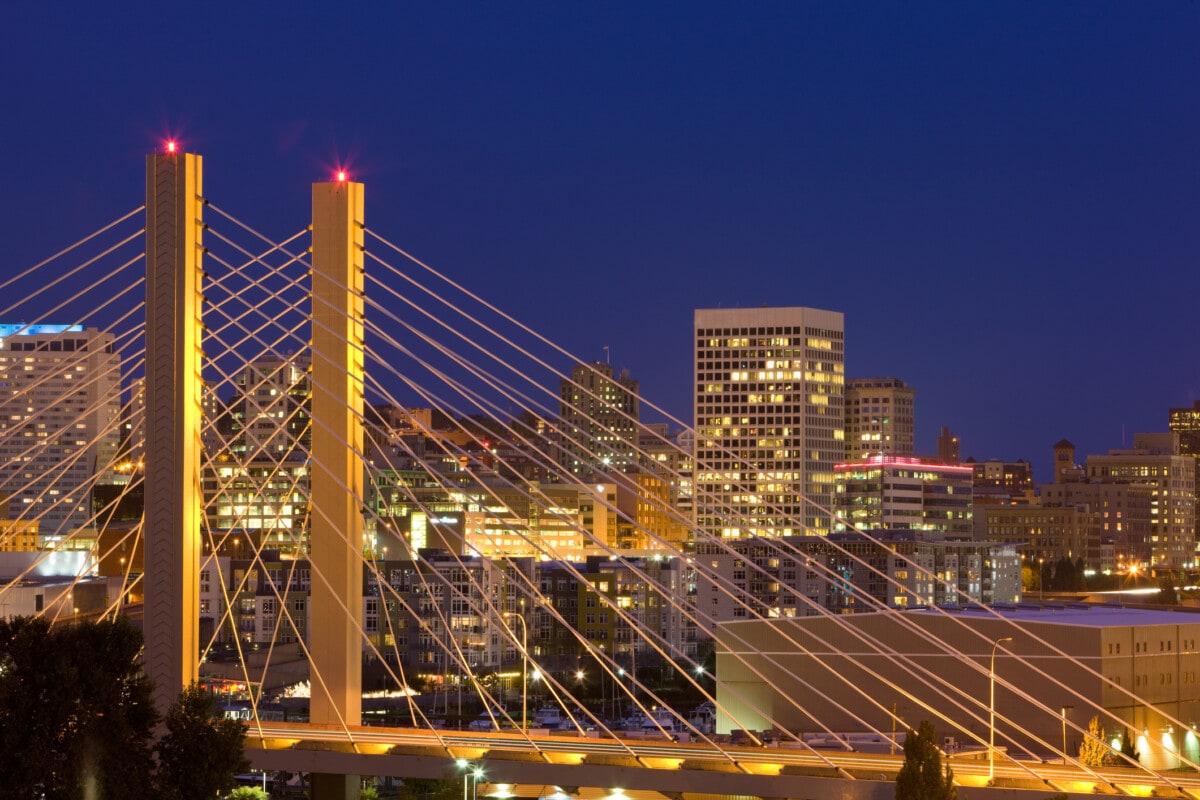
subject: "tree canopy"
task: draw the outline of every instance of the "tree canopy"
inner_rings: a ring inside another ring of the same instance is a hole
[[[905,759],[897,777],[895,800],[957,800],[957,790],[953,782],[953,773],[947,763],[943,772],[941,752],[937,744],[936,732],[932,723],[927,720],[921,722],[917,730],[908,730],[904,745]]]
[[[166,733],[156,747],[152,738],[160,718],[153,704],[150,682],[141,667],[142,634],[125,619],[51,626],[44,618],[16,617],[0,622],[0,776],[5,798],[69,800],[130,800],[212,798],[233,786],[233,776],[247,767],[242,750],[243,724],[213,718],[214,700],[196,686],[186,690],[166,715]],[[154,754],[157,750],[160,765],[156,770]]]
[[[0,720],[0,786],[4,786],[6,796],[17,798],[126,798],[136,800],[147,796],[153,767],[151,744],[153,728],[158,718],[151,696],[151,685],[139,665],[142,635],[125,620],[51,627],[45,619],[17,617],[0,621]]]
[[[234,788],[236,774],[247,771],[250,765],[243,752],[244,724],[238,720],[214,719],[216,707],[214,697],[196,684],[183,691],[166,715],[165,722],[167,732],[156,747],[159,759],[158,776],[160,795],[164,800],[209,800],[219,793],[227,792]]]
[[[1106,733],[1100,724],[1098,716],[1094,716],[1089,720],[1087,733],[1080,745],[1079,752],[1079,762],[1088,767],[1103,766],[1110,763],[1112,755],[1111,750],[1106,741]]]

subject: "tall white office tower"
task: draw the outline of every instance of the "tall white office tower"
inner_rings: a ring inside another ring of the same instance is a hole
[[[844,322],[842,313],[801,307],[699,310],[695,311],[695,503],[698,532],[727,537],[823,534],[831,532],[835,465],[844,458]]]
[[[114,335],[83,326],[0,324],[0,496],[7,499],[10,519],[38,520],[40,543],[50,545],[89,523],[91,516],[91,487],[98,470],[103,470],[115,460],[120,440],[120,355],[114,352]]]

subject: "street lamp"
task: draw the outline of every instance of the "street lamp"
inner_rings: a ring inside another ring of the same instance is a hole
[[[510,617],[520,621],[522,629],[522,644],[521,648],[522,654],[522,730],[527,730],[527,681],[528,673],[527,624],[523,616],[514,612],[502,612],[505,619]]]
[[[1074,709],[1072,705],[1064,705],[1061,707],[1062,727],[1063,755],[1065,765],[1067,757],[1067,740],[1066,723],[1067,711]]]
[[[464,769],[463,800],[475,800],[478,780],[483,776],[483,769],[464,759],[459,759],[455,762],[460,769]],[[468,779],[470,782],[470,789],[468,792]]]
[[[989,674],[990,678],[990,691],[989,708],[990,712],[989,749],[989,774],[988,785],[992,785],[994,781],[994,763],[995,707],[995,658],[998,647],[1001,643],[1014,641],[1012,637],[1003,637],[996,640],[992,650]]]

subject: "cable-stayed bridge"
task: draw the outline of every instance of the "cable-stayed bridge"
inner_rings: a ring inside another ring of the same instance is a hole
[[[314,797],[351,797],[359,775],[445,776],[460,760],[483,769],[482,791],[497,796],[744,795],[762,797],[891,797],[906,728],[931,719],[943,738],[964,797],[1101,793],[1197,797],[1192,661],[1200,659],[1188,617],[1107,617],[1099,610],[982,605],[983,565],[963,565],[966,581],[921,549],[862,532],[849,537],[721,537],[695,527],[697,514],[740,528],[727,498],[695,488],[690,426],[637,395],[607,364],[585,362],[403,249],[365,219],[364,188],[346,179],[313,185],[313,219],[284,238],[267,235],[204,195],[199,157],[172,151],[148,158],[146,203],[5,282],[0,481],[9,512],[2,536],[11,575],[0,593],[0,613],[36,613],[61,621],[140,613],[160,707],[193,679],[238,688],[252,761],[261,769],[312,773]],[[745,469],[727,475],[729,492],[760,493],[751,453],[739,456]],[[1093,716],[1106,732],[1104,764],[1079,758]],[[1137,739],[1138,760],[1121,757],[1116,734]],[[639,403],[667,424],[642,425]],[[898,611],[897,595],[922,610]]]

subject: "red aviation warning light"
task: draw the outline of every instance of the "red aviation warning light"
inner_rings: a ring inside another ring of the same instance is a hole
[[[347,174],[345,170],[338,170],[336,173],[336,182],[346,182],[347,178]]]
[[[173,154],[177,152],[177,142],[174,140],[170,140],[166,142],[166,153]]]

